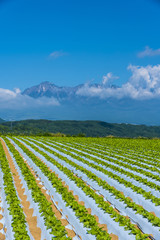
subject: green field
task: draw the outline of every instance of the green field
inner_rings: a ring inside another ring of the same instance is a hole
[[[19,136],[13,137],[1,137],[0,149],[0,239],[63,239],[86,239],[92,240],[97,239],[101,240],[108,239],[118,240],[147,239],[160,240],[160,140],[156,139],[138,139],[104,138],[44,137],[35,137]]]

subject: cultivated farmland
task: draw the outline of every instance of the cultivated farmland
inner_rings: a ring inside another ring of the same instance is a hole
[[[81,240],[103,240],[107,239],[120,240],[127,240],[160,239],[160,141],[156,139],[152,140],[142,139],[89,138],[53,137],[9,137],[0,137],[0,240],[4,239],[29,240],[45,240],[56,239],[63,240],[68,239]]]

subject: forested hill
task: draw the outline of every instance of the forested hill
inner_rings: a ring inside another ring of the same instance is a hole
[[[142,125],[120,124],[116,124],[108,123],[100,121],[72,121],[68,120],[64,121],[37,120],[22,120],[24,121],[4,122],[0,123],[0,133],[3,134],[11,133],[14,134],[22,134],[29,135],[49,133],[63,133],[67,135],[82,135],[82,133],[88,136],[94,137],[99,136],[101,137],[111,135],[119,137],[139,137],[139,136],[152,138],[155,137],[160,137],[160,126],[148,126]]]

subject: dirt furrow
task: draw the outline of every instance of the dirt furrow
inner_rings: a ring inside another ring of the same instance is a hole
[[[75,199],[79,204],[84,206],[86,204],[82,201],[79,201],[79,199],[78,195],[74,195],[72,190],[69,190],[69,186],[65,184],[67,183],[63,182],[62,181],[63,186],[67,188],[68,191],[72,193]],[[98,216],[94,215],[95,218],[98,224],[98,226],[102,228],[103,230],[108,232],[107,225],[105,224],[101,224],[100,225]],[[111,239],[114,240],[118,240],[118,236],[114,234],[110,234]],[[52,171],[43,160],[38,157],[36,158],[38,158],[46,165],[49,170],[49,171],[54,173],[54,174],[56,173]],[[87,208],[88,213],[91,214],[91,208]],[[57,173],[56,175],[59,179],[60,180],[61,180],[58,175]],[[45,190],[43,189],[43,191],[47,191]],[[29,148],[28,150],[30,151]],[[81,238],[80,235],[79,237]],[[41,184],[40,186],[42,186]]]
[[[45,195],[46,199],[53,205],[51,205],[52,209],[55,214],[56,218],[61,221],[62,225],[65,226],[65,227],[68,237],[71,237],[72,238],[76,236],[77,235],[81,240],[81,237],[75,233],[75,231],[68,228],[66,227],[70,224],[69,223],[67,219],[67,216],[65,220],[62,215],[62,214],[57,207],[53,202],[50,195],[48,194],[46,189],[44,189],[44,187],[41,183],[41,182],[38,178],[33,170],[29,165],[27,162],[20,153],[19,153],[24,160],[24,161],[34,177],[38,186],[41,190],[41,192]],[[58,206],[58,203],[57,204]]]
[[[37,217],[35,216],[33,216],[33,208],[30,208],[30,203],[31,202],[27,201],[27,195],[24,195],[25,189],[24,190],[23,185],[21,182],[20,177],[17,170],[16,169],[11,156],[6,146],[6,145],[2,139],[0,139],[2,143],[6,156],[8,160],[9,164],[12,174],[14,182],[16,189],[16,190],[21,201],[22,208],[25,214],[27,223],[28,223],[29,230],[31,234],[35,240],[41,240],[41,230],[37,225]]]

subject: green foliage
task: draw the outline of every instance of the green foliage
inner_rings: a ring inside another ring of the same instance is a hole
[[[17,195],[16,189],[15,189],[13,181],[12,176],[8,162],[6,158],[5,153],[3,149],[1,142],[0,144],[0,168],[2,169],[3,175],[4,185],[4,189],[6,197],[6,200],[9,205],[9,207],[8,209],[11,216],[12,214],[12,226],[15,240],[20,240],[24,239],[29,240],[30,238],[26,229],[26,224],[25,216],[21,207],[20,202]]]
[[[12,135],[27,135],[50,136],[73,136],[78,137],[76,136],[83,137],[85,136],[90,137],[105,137],[109,138],[116,137],[137,138],[141,136],[140,138],[151,138],[160,137],[160,127],[156,126],[135,125],[129,124],[120,124],[110,123],[99,121],[78,121],[64,120],[60,121],[42,120],[21,120],[23,121],[4,122],[0,122],[0,133],[3,135],[9,134]]]
[[[84,181],[79,178],[74,174],[67,168],[62,165],[42,151],[37,147],[30,142],[26,141],[23,139],[27,144],[31,146],[34,150],[38,152],[42,155],[49,161],[59,168],[62,171],[84,191],[86,195],[87,195],[93,198],[100,208],[104,210],[104,212],[111,214],[111,216],[117,223],[118,221],[120,226],[125,226],[125,229],[130,231],[137,236],[141,236],[141,239],[148,239],[141,232],[140,230],[136,229],[134,225],[131,223],[129,219],[115,211],[112,206],[111,206],[100,196],[95,193],[94,190],[87,186],[84,182]],[[97,183],[105,189],[108,190],[124,201],[126,203],[128,203],[128,207],[133,207],[133,203],[121,193],[113,187],[108,184],[104,181],[98,178],[97,176],[86,169],[78,165],[72,161],[54,151],[35,141],[34,141],[32,137],[32,141],[37,145],[41,147],[47,151],[53,154],[57,157],[73,166],[78,170],[82,171],[84,173],[91,179],[97,181]],[[84,226],[88,227],[90,226],[91,228],[93,219],[90,218],[88,219],[84,210],[83,206],[81,206],[78,210],[77,208],[79,219],[80,217],[80,221],[84,222]],[[31,156],[31,152],[22,144],[16,140],[14,138],[14,140],[23,150],[26,154]],[[78,207],[73,203],[67,203],[68,207],[70,205],[74,210]],[[66,153],[64,148],[59,149],[59,148],[54,146],[55,149],[62,151],[60,152]],[[76,159],[81,161],[84,162],[88,162],[78,156],[76,156]],[[95,231],[96,230],[92,228],[89,232],[93,234]],[[139,205],[134,204],[135,207],[136,205],[136,210],[140,209]],[[72,155],[73,154],[68,152],[72,150],[71,149],[67,149],[70,150],[67,152],[71,157]],[[52,146],[48,143],[47,141],[47,146]],[[96,239],[104,239],[99,236],[100,237]],[[95,166],[96,170],[99,166]],[[35,154],[32,154],[32,160],[34,155]],[[149,213],[146,210],[145,213]],[[85,215],[85,219],[83,218]],[[97,228],[96,232],[98,232]]]
[[[154,204],[155,202],[155,205],[160,205],[160,199],[156,197],[149,192],[147,192],[140,187],[138,187],[118,176],[111,171],[109,171],[100,166],[100,165],[104,165],[108,167],[112,167],[115,171],[115,169],[120,172],[125,173],[120,167],[118,168],[100,160],[95,158],[94,157],[85,155],[85,154],[82,149],[81,153],[79,155],[79,152],[74,149],[74,153],[73,153],[73,149],[70,148],[66,146],[62,150],[61,146],[56,146],[55,141],[54,144],[54,149],[55,149],[66,154],[71,156],[74,160],[75,154],[73,154],[76,153],[76,159],[79,161],[84,163],[101,172],[102,172],[107,175],[111,178],[116,179],[122,184],[123,184],[127,187],[130,187],[135,192],[142,195],[147,199],[151,199]],[[91,179],[95,181],[101,186],[105,189],[109,191],[116,196],[117,199],[119,199],[124,202],[127,206],[143,216],[143,217],[148,218],[148,220],[152,222],[153,225],[158,226],[160,227],[160,222],[157,222],[157,218],[152,214],[145,210],[144,208],[133,202],[122,194],[122,193],[99,178],[97,176],[86,169],[78,165],[72,161],[67,158],[62,156],[56,152],[33,140],[33,138],[32,137],[32,141],[37,145],[41,147],[47,151],[53,154],[57,157],[73,166],[78,170],[80,170],[84,173]],[[135,175],[135,177],[139,181],[141,181],[145,184],[151,186],[156,187],[160,187],[153,183],[153,185],[149,182],[144,179],[144,181],[138,176]],[[41,151],[29,142],[27,140],[27,144],[31,145],[35,150],[40,152],[47,160],[51,161],[51,158],[48,158],[46,154]],[[100,164],[98,165],[94,165],[96,164],[89,162],[80,156],[82,156],[87,157],[96,162]],[[126,172],[126,175],[130,177],[131,175],[134,179],[134,174],[130,173],[131,172]],[[52,145],[47,142],[47,147],[48,146],[52,146]],[[69,140],[72,142],[72,147],[74,144],[72,139]],[[76,145],[76,149],[81,149],[81,146],[80,148]],[[119,143],[120,142],[124,140],[118,139]],[[42,143],[46,143],[42,140],[41,139]],[[97,142],[99,143],[98,139]],[[112,161],[111,159],[108,160]],[[55,161],[54,164],[56,165]],[[65,150],[67,149],[68,151]]]
[[[21,139],[29,146],[39,153],[66,175],[72,181],[88,196],[92,198],[100,209],[109,214],[111,218],[126,230],[135,235],[135,239],[139,240],[148,239],[148,234],[144,234],[138,229],[135,226],[130,219],[120,213],[111,205],[96,191],[85,182],[78,175],[79,170],[93,181],[104,189],[110,192],[115,198],[124,203],[126,208],[131,208],[136,214],[140,214],[150,222],[154,226],[160,227],[160,219],[152,213],[147,211],[144,207],[137,204],[127,197],[122,193],[90,171],[83,167],[77,164],[77,161],[81,162],[103,173],[108,177],[116,180],[127,188],[131,188],[135,192],[142,195],[146,199],[150,199],[156,206],[160,206],[160,199],[152,194],[151,191],[146,191],[142,188],[133,184],[132,179],[156,190],[160,191],[160,186],[153,182],[152,179],[160,182],[159,172],[160,162],[160,142],[158,139],[150,140],[144,138],[134,139],[121,139],[109,137],[105,138],[85,138],[83,134],[76,138],[70,136],[65,138],[60,135],[59,136],[47,135],[43,137],[24,137],[12,138],[15,143],[23,150],[41,170],[48,179],[59,194],[61,194],[62,198],[66,203],[75,213],[75,214],[88,230],[88,233],[95,235],[98,240],[111,239],[109,235],[102,228],[98,226],[95,217],[87,212],[86,208],[77,202],[72,193],[62,184],[62,180],[58,178],[55,172],[50,172],[47,166],[31,151],[20,142]],[[46,201],[31,177],[30,172],[27,168],[23,159],[7,138],[4,138],[15,158],[20,168],[35,201],[39,203],[41,215],[46,219],[46,226],[52,229],[52,233],[56,234],[57,239],[66,239],[65,233],[63,228],[50,213],[50,205]],[[73,167],[76,171],[71,170],[58,162],[56,158],[60,159]],[[12,190],[5,189],[7,194],[11,194]],[[49,157],[49,153],[53,154],[55,158]],[[63,154],[66,154],[72,158],[66,158]],[[137,172],[141,173],[141,176],[137,175]],[[124,179],[123,175],[129,177]],[[146,179],[148,176],[151,180]],[[87,161],[88,158],[92,161]],[[159,173],[154,175],[154,172]],[[18,223],[18,227],[21,225]],[[53,229],[53,223],[55,227]],[[78,160],[75,162],[74,159]]]
[[[64,188],[62,181],[58,178],[54,172],[50,172],[50,171],[46,165],[37,157],[22,144],[18,141],[14,139],[14,140],[23,150],[32,160],[41,170],[44,174],[49,180],[52,184],[52,186],[57,190],[55,191],[62,195],[62,199],[66,202],[66,206],[68,206],[72,208],[75,213],[76,216],[78,217],[85,227],[89,228],[88,233],[90,233],[90,230],[95,229],[94,234],[97,238],[99,240],[101,235],[105,240],[110,240],[111,238],[107,232],[102,230],[99,227],[95,217],[87,212],[87,209],[83,206],[77,202],[72,193],[68,191],[68,190],[65,186]],[[6,142],[12,152],[15,152],[13,145],[10,144],[8,139],[5,139]],[[37,196],[36,194],[36,198],[39,198],[39,193]],[[46,209],[46,205],[45,207],[44,211]],[[47,217],[45,214],[45,218]],[[50,159],[49,155],[48,158]],[[34,194],[33,192],[32,195]]]
[[[57,238],[61,237],[65,240],[70,239],[69,237],[66,237],[67,233],[64,226],[61,224],[60,220],[59,220],[56,218],[51,206],[51,205],[50,201],[49,203],[45,196],[41,191],[36,182],[36,180],[29,169],[27,165],[24,161],[22,157],[19,153],[10,142],[7,138],[4,138],[5,141],[10,150],[14,157],[18,165],[21,170],[22,175],[23,175],[28,187],[31,191],[32,197],[34,201],[34,202],[38,203],[41,214],[42,217],[43,215],[45,222],[45,224],[49,230],[50,228],[52,233]],[[15,216],[19,218],[20,220],[21,216],[20,214]],[[29,239],[24,237],[23,239]],[[12,194],[12,192],[9,193]],[[22,231],[21,228],[20,231]]]

